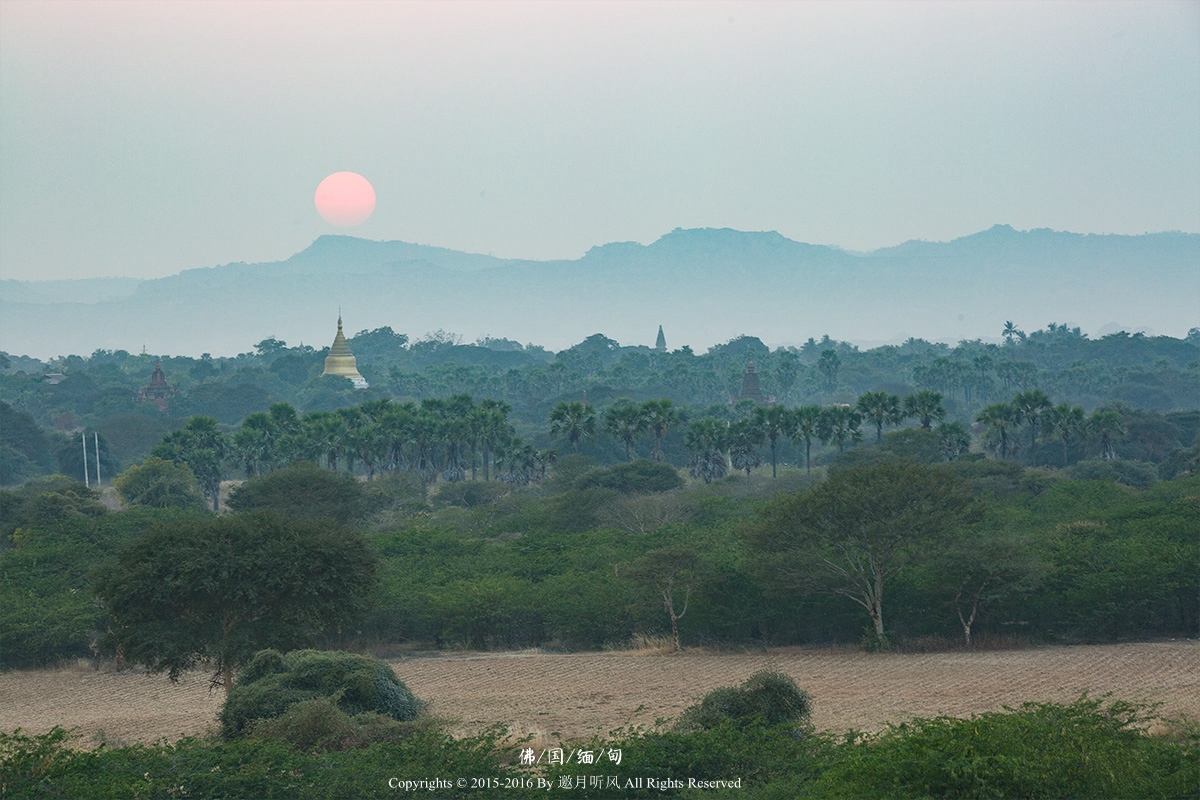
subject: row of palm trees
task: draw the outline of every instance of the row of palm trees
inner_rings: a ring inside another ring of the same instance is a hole
[[[322,464],[333,470],[365,471],[369,481],[382,471],[408,470],[427,480],[459,481],[470,475],[524,484],[542,477],[556,458],[554,451],[539,451],[516,435],[507,418],[511,410],[505,402],[488,399],[477,402],[470,395],[462,394],[447,398],[427,399],[418,404],[380,399],[333,411],[310,411],[300,416],[289,403],[276,403],[266,412],[251,413],[230,435],[222,431],[213,417],[193,416],[183,429],[169,434],[152,450],[151,455],[188,463],[214,505],[226,465],[236,466],[250,479],[301,460]]]
[[[413,403],[380,399],[333,411],[311,411],[301,415],[287,402],[247,416],[235,431],[226,434],[213,417],[193,416],[182,429],[166,435],[150,455],[187,463],[216,509],[220,485],[229,464],[238,467],[248,479],[300,460],[324,464],[331,469],[364,470],[369,480],[381,471],[411,470],[426,480],[460,481],[468,477],[524,484],[541,479],[557,458],[556,450],[539,450],[517,436],[508,419],[511,409],[506,402],[460,394]],[[687,423],[683,438],[693,476],[709,481],[723,477],[730,468],[749,472],[762,462],[761,448],[768,447],[773,478],[777,475],[778,447],[785,439],[804,450],[806,469],[810,470],[813,441],[838,447],[839,452],[863,438],[863,425],[873,426],[879,443],[885,426],[898,426],[913,418],[924,430],[938,426],[947,459],[967,450],[971,437],[960,423],[943,423],[946,415],[941,393],[923,390],[903,398],[881,391],[863,393],[854,405],[756,406],[743,418],[730,421],[708,416],[688,422],[685,411],[666,398],[641,402],[620,399],[601,414],[586,402],[560,402],[550,414],[550,436],[568,442],[573,452],[601,431],[624,445],[626,460],[632,460],[635,443],[646,437],[653,437],[652,459],[664,461],[667,433]],[[987,439],[1002,459],[1016,455],[1018,431],[1028,427],[1031,457],[1040,434],[1061,441],[1065,467],[1070,441],[1084,436],[1097,438],[1103,458],[1115,457],[1114,441],[1126,433],[1121,413],[1104,408],[1087,417],[1080,406],[1053,405],[1044,391],[1035,389],[1018,393],[1010,402],[987,405],[975,419],[988,426]]]
[[[976,421],[987,425],[989,435],[1000,458],[1009,458],[1016,454],[1018,443],[1016,433],[1023,427],[1028,428],[1030,459],[1036,454],[1038,434],[1061,441],[1063,466],[1067,466],[1069,441],[1078,438],[1091,438],[1099,441],[1101,458],[1115,459],[1115,441],[1126,434],[1123,416],[1120,412],[1110,409],[1098,409],[1088,416],[1082,407],[1063,403],[1055,406],[1043,390],[1034,389],[1017,393],[1010,402],[994,403],[984,407],[976,417]]]
[[[806,468],[811,471],[811,448],[814,441],[837,445],[840,452],[862,438],[861,425],[868,421],[876,426],[877,438],[881,442],[883,425],[896,425],[915,417],[926,430],[946,416],[940,392],[920,391],[903,399],[880,391],[862,395],[855,406],[842,404],[825,407],[814,405],[790,408],[780,405],[754,407],[746,418],[729,421],[707,416],[690,422],[684,433],[684,444],[691,455],[689,463],[693,475],[709,481],[723,476],[730,467],[748,472],[761,463],[759,448],[769,445],[773,477],[777,475],[778,447],[784,438],[804,448]],[[653,460],[664,460],[663,442],[668,431],[686,422],[685,412],[666,399],[638,402],[619,400],[600,415],[587,402],[560,402],[550,414],[550,437],[565,439],[576,453],[582,440],[594,438],[601,428],[612,438],[623,443],[627,460],[631,460],[635,442],[648,435],[654,436]]]

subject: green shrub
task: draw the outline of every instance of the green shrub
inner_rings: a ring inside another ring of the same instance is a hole
[[[346,653],[310,650],[298,650],[282,655],[274,651],[262,651],[256,654],[239,676],[221,711],[222,736],[232,738],[242,734],[257,721],[281,717],[298,703],[325,698],[336,704],[341,711],[350,716],[373,712],[401,721],[413,720],[424,706],[398,678],[386,663],[370,657]]]
[[[284,743],[301,752],[326,752],[366,747],[379,742],[397,742],[411,735],[415,730],[413,722],[400,722],[391,717],[372,712],[351,715],[339,707],[332,698],[321,697],[295,703],[279,716],[255,721],[249,726],[248,735],[258,739],[268,739]]]
[[[308,462],[298,462],[260,477],[251,478],[231,492],[226,504],[234,511],[272,510],[290,518],[326,518],[345,524],[360,520],[370,514],[374,509],[363,485],[352,474],[327,470]]]
[[[575,483],[575,488],[584,489],[596,487],[613,489],[623,494],[657,493],[669,491],[683,486],[685,481],[676,469],[670,464],[653,462],[645,459],[639,459],[632,462],[590,471],[580,476]]]
[[[1081,461],[1066,470],[1069,477],[1079,480],[1099,480],[1110,479],[1122,484],[1136,488],[1147,488],[1157,482],[1158,476],[1155,466],[1147,462],[1121,459],[1096,459]]]
[[[1200,762],[1194,744],[1182,745],[1148,736],[1139,728],[1147,721],[1139,707],[1116,701],[1103,708],[1100,701],[1083,698],[1070,705],[1028,703],[1001,713],[987,713],[968,719],[941,717],[893,725],[877,736],[850,735],[820,779],[807,787],[807,796],[827,798],[915,798],[938,797],[977,798],[1124,798],[1195,797],[1200,781]]]
[[[726,720],[732,720],[743,725],[757,719],[769,725],[790,724],[807,727],[811,717],[811,697],[797,686],[794,680],[786,674],[764,670],[756,673],[738,687],[720,687],[708,693],[699,703],[687,709],[676,723],[676,730],[682,732],[709,730]]]

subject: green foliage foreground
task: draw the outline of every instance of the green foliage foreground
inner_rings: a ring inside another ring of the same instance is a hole
[[[445,788],[413,787],[401,793],[441,797],[516,798],[556,796],[578,798],[697,797],[782,798],[1183,798],[1200,796],[1200,738],[1194,733],[1167,738],[1146,735],[1144,708],[1083,698],[1071,704],[1032,704],[966,719],[918,719],[873,735],[796,735],[794,725],[737,724],[731,718],[710,729],[687,733],[627,729],[565,751],[621,752],[620,762],[607,757],[590,764],[517,766],[517,753],[526,744],[503,744],[498,730],[458,740],[428,728],[401,740],[354,749],[308,754],[274,741],[246,738],[225,742],[185,739],[174,744],[69,750],[70,734],[59,727],[45,735],[0,734],[0,796],[30,798],[86,797],[323,798],[397,796],[396,782],[443,780]],[[688,781],[741,781],[735,789],[689,788]]]
[[[374,714],[385,715],[397,721],[409,721],[417,716],[424,704],[417,699],[386,663],[372,657],[340,652],[309,650],[292,651],[284,655],[274,649],[257,652],[239,676],[221,712],[222,734],[227,738],[234,738],[258,721],[282,716],[295,704],[327,698],[348,715]]]

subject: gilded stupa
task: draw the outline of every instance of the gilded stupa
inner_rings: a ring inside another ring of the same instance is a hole
[[[368,383],[357,370],[356,359],[350,350],[343,333],[343,323],[339,313],[336,337],[325,360],[325,366],[322,375],[333,375],[345,378],[351,381],[356,389],[368,389]]]

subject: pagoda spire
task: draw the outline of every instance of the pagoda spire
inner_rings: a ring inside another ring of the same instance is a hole
[[[368,383],[357,370],[356,359],[352,353],[344,336],[341,313],[339,308],[337,331],[334,341],[325,360],[325,367],[322,375],[333,375],[349,379],[357,389],[368,389]]]

